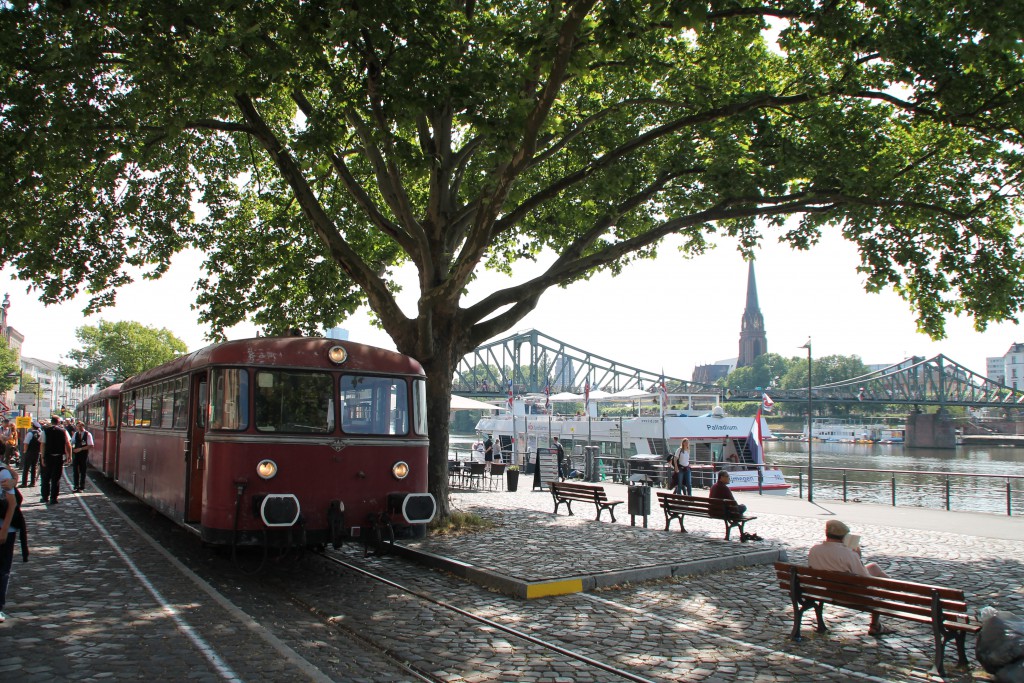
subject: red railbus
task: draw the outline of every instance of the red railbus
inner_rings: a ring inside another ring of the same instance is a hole
[[[103,469],[123,487],[176,522],[196,531],[206,543],[231,545],[318,546],[372,533],[402,536],[420,535],[436,512],[436,502],[427,489],[428,446],[424,372],[415,360],[398,353],[360,344],[323,338],[271,337],[217,343],[126,380],[118,389],[121,409],[114,469]]]
[[[76,419],[85,423],[88,430],[93,436],[95,445],[89,451],[89,465],[109,476],[113,474],[115,467],[118,419],[120,414],[118,400],[121,384],[114,384],[94,394],[80,403],[76,408]]]

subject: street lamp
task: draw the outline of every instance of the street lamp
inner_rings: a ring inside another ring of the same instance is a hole
[[[812,371],[811,340],[809,337],[807,341],[801,348],[806,348],[807,352],[808,375],[807,386],[807,414],[808,436],[808,502],[813,502],[813,442],[812,419]]]

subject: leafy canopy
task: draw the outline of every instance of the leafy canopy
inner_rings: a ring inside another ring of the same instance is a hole
[[[1016,315],[1024,296],[1017,226],[1022,120],[1022,3],[931,2],[681,1],[397,0],[299,3],[111,0],[94,3],[3,3],[0,8],[0,213],[9,228],[0,240],[0,264],[11,264],[51,302],[86,288],[100,308],[129,280],[126,264],[160,276],[173,252],[194,244],[209,255],[199,306],[214,334],[248,317],[271,332],[334,324],[367,302],[401,349],[429,362],[438,343],[449,357],[510,327],[534,307],[544,289],[657,254],[658,242],[669,233],[683,234],[689,254],[701,253],[715,233],[735,236],[750,250],[768,233],[807,249],[829,225],[859,245],[869,290],[892,286],[917,309],[922,330],[940,336],[945,314],[971,314],[980,326]],[[480,264],[506,271],[548,248],[560,256],[542,276],[458,307]],[[409,318],[395,304],[394,267],[410,260],[418,270],[418,310]]]
[[[186,344],[165,328],[158,329],[135,322],[108,322],[100,320],[98,326],[81,326],[76,331],[76,336],[83,347],[70,351],[67,356],[77,365],[61,365],[60,370],[72,386],[79,387],[94,384],[106,385],[120,382],[143,371],[169,361],[187,352]]]

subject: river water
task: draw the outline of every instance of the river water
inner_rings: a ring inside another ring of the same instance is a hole
[[[847,500],[892,504],[894,477],[897,505],[946,508],[948,495],[950,509],[991,512],[1007,514],[1007,496],[1012,515],[1024,515],[1024,480],[1013,477],[1024,474],[1024,448],[962,445],[954,449],[910,449],[898,444],[855,444],[814,442],[812,452],[814,468],[814,497],[843,500],[843,477],[845,468]],[[793,485],[789,495],[799,495],[799,472],[803,473],[803,496],[807,495],[808,444],[804,442],[774,441],[765,443],[765,461],[781,467]],[[939,474],[987,475],[978,477]],[[853,469],[872,470],[854,473]],[[894,474],[890,471],[913,472]]]

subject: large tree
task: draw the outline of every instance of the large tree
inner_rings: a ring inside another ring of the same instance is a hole
[[[1016,315],[1024,295],[1020,248],[1016,234],[1024,109],[1021,2],[981,3],[964,0],[502,0],[324,0],[308,2],[99,0],[90,3],[6,0],[0,10],[0,264],[10,264],[50,302],[86,289],[96,309],[110,303],[136,265],[159,277],[176,251],[193,244],[209,255],[198,306],[213,335],[245,318],[272,332],[334,324],[365,303],[402,351],[419,359],[428,372],[431,486],[446,512],[447,413],[453,368],[464,353],[513,325],[535,307],[546,289],[655,255],[662,239],[677,233],[690,254],[700,254],[717,233],[736,237],[747,252],[768,234],[809,249],[824,229],[837,229],[859,246],[868,289],[895,288],[917,311],[922,330],[940,336],[947,313],[973,315],[980,325]],[[506,271],[547,251],[557,254],[539,276],[493,292],[472,292],[473,274],[482,266]],[[416,310],[404,312],[395,300],[400,283],[417,288]],[[417,282],[396,283],[395,267],[412,263]]]
[[[166,328],[159,329],[133,321],[117,322],[101,321],[95,326],[82,326],[75,331],[82,348],[71,350],[67,357],[76,365],[60,365],[61,372],[72,386],[79,387],[94,384],[106,385],[120,382],[143,371],[169,361],[187,352],[187,345]]]

